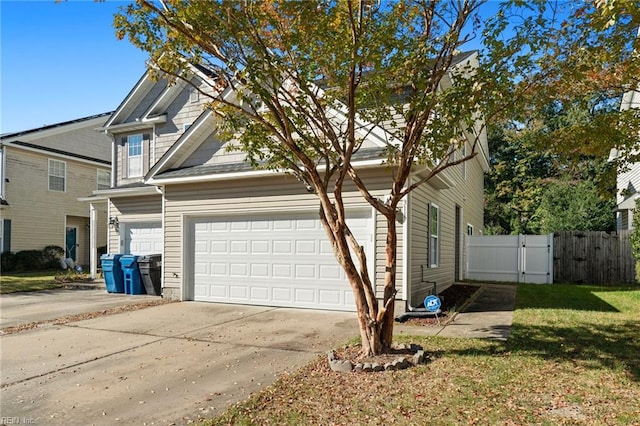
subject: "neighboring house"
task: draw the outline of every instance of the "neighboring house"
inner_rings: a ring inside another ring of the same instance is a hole
[[[204,107],[207,99],[182,80],[170,86],[164,80],[154,81],[147,72],[140,80],[101,129],[113,139],[113,188],[94,192],[94,200],[108,200],[109,232],[108,250],[112,253],[163,254],[162,279],[163,297],[172,299],[343,310],[355,310],[352,291],[328,244],[318,216],[319,201],[299,181],[288,175],[253,169],[245,162],[243,153],[230,151],[216,136],[216,117]],[[448,170],[411,194],[405,201],[399,231],[397,308],[400,312],[421,303],[437,282],[439,292],[463,276],[465,235],[483,231],[483,174],[488,168],[488,149],[483,132],[480,153],[472,161]],[[384,274],[385,221],[353,188],[344,195],[352,229],[366,249],[378,292],[381,297]],[[389,190],[391,179],[380,155],[386,135],[382,129],[372,132],[354,159],[354,164],[362,169],[375,195],[383,199]],[[190,82],[205,91],[211,86],[202,82],[211,77],[193,68]],[[459,62],[478,62],[475,53],[460,55]],[[428,172],[422,168],[416,174]]]
[[[89,265],[92,256],[90,250],[90,234],[96,235],[95,245],[106,245],[106,214],[95,216],[95,233],[90,232],[90,214],[87,204],[77,199],[91,195],[95,189],[109,188],[111,168],[110,138],[96,132],[95,128],[102,126],[111,113],[104,113],[98,115],[0,136],[0,251],[40,250],[49,245],[59,246],[65,249],[65,255],[80,265]]]
[[[616,209],[617,229],[622,230],[633,229],[633,214],[636,199],[640,197],[638,193],[640,189],[640,161],[630,165],[628,169],[624,171],[619,171],[617,176]],[[629,91],[624,96],[621,105],[621,110],[640,109],[640,91]],[[614,148],[611,153],[610,158],[615,158],[618,154]]]

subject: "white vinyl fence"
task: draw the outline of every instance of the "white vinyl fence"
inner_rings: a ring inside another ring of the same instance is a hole
[[[514,282],[523,283],[553,283],[553,234],[547,235],[518,235],[496,236],[467,236],[465,278],[469,280]]]

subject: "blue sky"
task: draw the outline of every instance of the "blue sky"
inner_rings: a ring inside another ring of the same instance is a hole
[[[57,3],[53,0],[30,0],[14,1],[0,0],[0,133],[17,132],[115,110],[145,71],[146,54],[133,46],[126,40],[121,41],[116,38],[112,24],[114,13],[129,2],[116,0],[97,2],[90,0],[70,0]],[[498,3],[490,2],[488,8],[493,14]]]
[[[99,3],[91,1],[70,1],[57,3],[53,0],[39,1],[0,1],[0,133],[21,131],[110,111],[114,111],[145,71],[146,54],[138,50],[126,40],[119,41],[116,37],[112,26],[113,14],[126,2],[110,0]]]

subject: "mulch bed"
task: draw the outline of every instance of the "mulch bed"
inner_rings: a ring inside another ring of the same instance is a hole
[[[451,286],[438,295],[441,301],[441,313],[438,315],[440,319],[440,325],[445,323],[453,317],[455,313],[459,312],[461,307],[480,289],[480,287],[471,285],[461,285],[457,284]],[[434,315],[422,318],[410,318],[403,324],[417,326],[431,326],[438,325],[438,320]],[[424,305],[420,305],[420,309],[424,307]]]

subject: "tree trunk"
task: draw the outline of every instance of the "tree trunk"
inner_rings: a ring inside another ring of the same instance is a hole
[[[391,346],[393,337],[394,315],[395,308],[396,284],[397,250],[397,239],[396,216],[395,209],[387,219],[386,254],[385,278],[383,305],[379,314],[380,332],[380,338],[383,351],[388,351]]]
[[[391,349],[393,338],[394,314],[396,289],[397,241],[396,215],[394,211],[387,220],[386,257],[386,267],[383,304],[379,305],[375,295],[375,280],[372,284],[370,297],[367,299],[367,290],[365,286],[369,285],[363,281],[362,277],[357,271],[346,267],[345,271],[354,291],[362,345],[362,354],[368,356],[375,355],[387,352]]]

